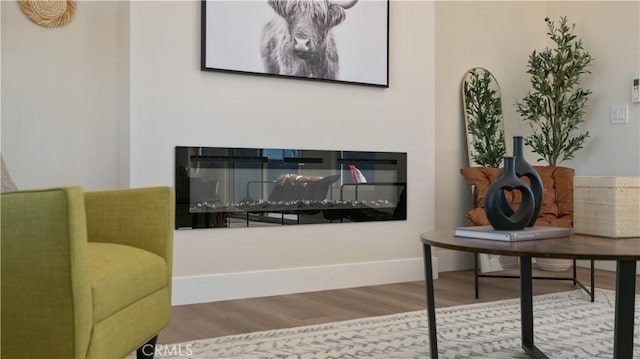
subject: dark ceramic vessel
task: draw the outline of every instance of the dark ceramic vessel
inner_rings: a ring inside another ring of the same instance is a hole
[[[530,188],[533,193],[535,204],[533,215],[530,221],[527,225],[529,227],[534,226],[542,206],[544,189],[542,181],[536,170],[528,163],[526,161],[524,157],[524,146],[523,137],[519,136],[513,136],[513,156],[515,160],[515,172],[518,177],[527,177],[529,180]]]
[[[485,209],[488,220],[494,229],[499,230],[522,230],[528,225],[534,215],[535,205],[534,194],[527,184],[521,180],[516,174],[515,165],[515,159],[512,157],[505,157],[503,170],[496,180],[487,190],[485,201]],[[522,201],[515,212],[506,200],[504,193],[505,190],[516,190],[520,192],[522,197]]]
[[[544,190],[543,183],[537,172],[524,158],[524,146],[523,137],[519,136],[513,136],[513,154],[515,166],[515,172],[518,177],[527,177],[530,183],[529,187],[533,193],[535,203],[534,204],[534,213],[527,226],[530,227],[534,226],[540,212],[543,201],[543,196]],[[503,206],[507,203],[507,202],[504,196],[500,194],[500,200]],[[507,209],[507,214],[511,215],[513,211],[509,212]]]

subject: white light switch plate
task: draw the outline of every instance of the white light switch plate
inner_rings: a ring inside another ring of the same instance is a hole
[[[613,124],[628,124],[628,106],[624,105],[622,106],[613,106],[611,107],[610,118],[610,123]]]

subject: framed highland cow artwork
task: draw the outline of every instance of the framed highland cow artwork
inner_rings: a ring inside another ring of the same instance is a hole
[[[220,71],[288,78],[335,82],[383,87],[388,87],[389,0],[250,0],[202,0],[201,41],[201,71]]]

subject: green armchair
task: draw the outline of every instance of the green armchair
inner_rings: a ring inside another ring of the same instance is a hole
[[[156,335],[168,325],[171,311],[172,257],[174,223],[174,193],[172,187],[160,187],[94,192],[85,192],[79,187],[61,188],[3,193],[1,199],[1,357],[7,358],[123,358],[137,349],[137,357],[153,357]]]

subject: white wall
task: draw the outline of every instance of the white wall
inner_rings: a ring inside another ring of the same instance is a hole
[[[576,169],[576,175],[597,176],[640,176],[640,103],[631,103],[631,88],[632,78],[640,76],[640,1],[563,2],[548,2],[548,15],[558,23],[560,16],[567,16],[569,21],[576,24],[575,34],[583,40],[584,48],[595,58],[590,69],[592,73],[584,76],[583,86],[594,91],[588,102],[585,117],[584,130],[589,131],[591,136],[585,143],[585,148],[576,154],[575,160],[562,164]],[[629,125],[610,125],[610,106],[625,105],[629,107]]]
[[[576,24],[575,32],[583,41],[586,49],[595,59],[590,74],[584,76],[583,86],[593,91],[587,106],[583,130],[590,131],[591,135],[582,150],[576,153],[575,160],[564,162],[560,165],[574,167],[577,175],[640,176],[640,133],[639,104],[630,103],[631,78],[640,75],[640,2],[590,2],[580,1],[558,2],[490,2],[486,1],[452,2],[436,2],[436,130],[437,135],[436,158],[436,193],[437,199],[436,228],[447,228],[464,224],[464,215],[470,206],[471,200],[468,189],[458,170],[467,165],[460,87],[462,77],[469,68],[479,66],[489,69],[495,76],[501,87],[507,145],[507,153],[511,153],[511,136],[528,135],[530,131],[515,110],[515,101],[524,97],[530,88],[530,78],[526,71],[528,56],[535,49],[541,50],[550,45],[547,40],[546,15],[557,21],[562,16],[568,16],[569,21]],[[609,125],[609,109],[611,105],[629,105],[629,125]],[[530,163],[536,163],[537,155],[528,152],[527,158]]]
[[[118,49],[116,53],[117,69],[117,86],[118,90],[117,105],[117,117],[116,126],[118,135],[117,154],[118,182],[116,187],[121,188],[130,188],[130,112],[131,108],[130,103],[130,41],[129,37],[130,33],[130,9],[129,2],[121,1],[117,1],[117,19]]]
[[[173,185],[174,146],[269,147],[390,151],[408,152],[408,221],[265,228],[178,230],[175,237],[175,267],[177,302],[246,295],[246,286],[261,287],[272,270],[300,271],[291,275],[291,283],[272,283],[277,293],[353,285],[350,270],[387,263],[387,267],[358,274],[360,285],[390,280],[378,271],[394,271],[411,259],[413,271],[406,279],[422,277],[420,233],[434,227],[434,115],[433,2],[392,2],[390,12],[390,89],[199,71],[200,49],[200,1],[148,2],[131,3],[131,186]],[[214,293],[188,298],[181,296],[182,288],[193,281],[196,276],[201,283],[187,288],[204,291],[207,284],[217,289]],[[238,276],[237,272],[243,273],[230,286],[221,274]],[[338,273],[325,269],[345,265]],[[315,267],[313,281],[305,271]],[[271,293],[268,288],[262,288],[262,293]]]
[[[465,213],[471,208],[471,192],[460,173],[460,168],[468,166],[461,94],[461,84],[463,76],[471,67],[484,67],[493,73],[500,86],[505,124],[505,139],[517,135],[525,135],[527,128],[521,123],[513,105],[517,95],[527,91],[528,79],[525,66],[530,50],[545,43],[541,33],[539,23],[544,24],[545,6],[543,2],[486,2],[482,1],[460,2],[436,1],[436,131],[437,135],[436,142],[436,201],[437,205],[436,228],[449,228],[465,225]],[[511,141],[507,141],[507,152],[511,152]]]
[[[575,34],[582,38],[585,48],[595,59],[589,75],[585,75],[583,86],[592,90],[585,118],[584,130],[589,131],[591,136],[573,161],[568,162],[570,166],[576,169],[576,175],[593,176],[640,176],[640,103],[631,103],[630,92],[632,78],[640,76],[640,2],[634,1],[608,2],[575,2],[548,2],[548,13],[551,18],[558,19],[562,16],[568,16],[569,21],[576,24]],[[628,105],[629,113],[629,125],[610,125],[610,106]],[[615,270],[615,262],[607,261],[598,261],[595,268]],[[588,261],[583,261],[582,266],[588,266]],[[598,26],[603,23],[607,26]],[[640,268],[636,271],[640,274]]]
[[[463,223],[470,196],[459,172],[465,158],[459,83],[465,70],[473,66],[485,66],[495,73],[503,92],[507,136],[519,135],[528,128],[519,121],[512,103],[527,92],[526,59],[531,50],[546,46],[544,17],[568,15],[596,60],[587,84],[593,91],[586,128],[593,132],[586,148],[569,164],[580,174],[638,175],[632,164],[639,162],[638,104],[630,104],[631,124],[619,127],[608,125],[608,106],[628,102],[630,77],[638,76],[638,2],[431,2],[394,0],[391,4],[390,89],[385,89],[199,71],[199,2],[80,2],[72,23],[60,29],[44,29],[30,22],[20,11],[16,2],[1,1],[1,47],[2,153],[17,184],[24,189],[76,183],[88,189],[173,184],[173,145],[289,147],[408,151],[410,184],[407,222],[316,225],[282,228],[176,231],[176,291],[182,301],[253,295],[244,289],[265,294],[295,290],[311,290],[313,286],[356,285],[413,278],[421,275],[418,234],[435,227],[448,228]],[[468,257],[437,250],[441,270],[469,266]]]
[[[20,11],[18,2],[2,0],[2,85],[2,153],[12,177],[19,188],[49,187],[58,185],[79,184],[88,189],[113,188],[120,183],[119,153],[128,149],[122,146],[120,129],[116,125],[119,114],[118,56],[120,52],[119,43],[118,8],[114,2],[80,2],[72,22],[61,28],[48,29],[34,24]]]
[[[449,228],[465,224],[465,215],[471,205],[470,190],[459,173],[459,168],[467,166],[461,93],[461,79],[467,69],[477,66],[485,67],[493,73],[500,84],[507,142],[507,153],[511,153],[511,136],[528,135],[530,130],[517,113],[514,106],[515,101],[524,97],[530,89],[530,78],[526,71],[528,56],[535,49],[541,50],[550,45],[547,38],[546,15],[555,20],[566,15],[571,23],[576,23],[575,34],[582,38],[585,47],[595,59],[591,68],[592,74],[584,76],[583,86],[593,91],[587,106],[583,130],[590,131],[591,135],[582,150],[576,153],[576,158],[561,165],[575,168],[577,175],[638,176],[640,172],[640,121],[638,113],[640,104],[630,103],[631,78],[640,75],[640,2],[634,1],[622,2],[558,1],[538,2],[440,1],[435,4],[436,18],[436,195],[436,228]],[[629,125],[609,125],[609,109],[611,105],[629,105]],[[472,257],[457,253],[449,256],[463,262],[462,266],[472,267]],[[527,161],[536,163],[537,155],[527,152]]]
[[[79,2],[73,22],[61,28],[46,29],[33,24],[21,13],[16,2],[2,2],[2,153],[14,179],[22,189],[72,184],[81,185],[88,190],[130,186],[173,185],[174,145],[285,147],[394,151],[408,151],[408,179],[410,183],[407,221],[256,229],[177,231],[175,238],[176,303],[421,279],[423,274],[419,233],[434,228],[434,115],[433,2],[395,2],[391,3],[390,54],[390,89],[282,79],[200,71],[200,1],[118,2]],[[274,272],[283,280],[270,281]]]

